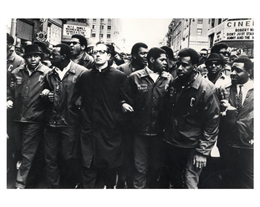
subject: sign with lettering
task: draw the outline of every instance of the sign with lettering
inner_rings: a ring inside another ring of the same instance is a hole
[[[50,43],[51,44],[55,45],[61,43],[61,38],[62,28],[54,24],[53,24],[49,27],[48,28],[48,40]]]
[[[223,39],[226,40],[230,41],[235,40],[254,40],[254,20],[229,20],[225,22],[224,29]]]
[[[84,36],[86,37],[90,37],[91,32],[90,27],[77,25],[68,24],[64,24],[63,27],[63,37],[68,37],[69,39],[72,35],[77,34],[79,34]]]

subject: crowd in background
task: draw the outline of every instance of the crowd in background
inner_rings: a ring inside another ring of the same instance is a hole
[[[74,34],[69,42],[50,46],[44,42],[36,42],[26,45],[23,50],[16,48],[13,37],[7,33],[7,172],[9,176],[15,175],[15,188],[36,188],[37,179],[36,172],[44,178],[45,188],[104,188],[108,189],[187,188],[253,188],[253,142],[253,102],[254,98],[253,69],[253,60],[246,55],[241,48],[231,48],[226,44],[222,43],[197,51],[191,48],[183,48],[176,55],[168,46],[148,48],[146,44],[141,42],[134,44],[130,54],[116,52],[114,45],[102,42],[92,43],[83,36]],[[221,180],[225,186],[219,186],[220,179],[211,182],[210,186],[204,185],[207,181],[204,176],[206,171],[223,172]]]

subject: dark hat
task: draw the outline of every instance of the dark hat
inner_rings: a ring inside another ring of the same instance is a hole
[[[50,51],[47,46],[47,43],[43,42],[37,42],[39,41],[33,43],[39,47],[39,48],[43,53],[50,54]]]
[[[14,43],[14,39],[11,35],[7,33],[7,43],[11,45],[15,44]]]
[[[42,51],[40,49],[37,45],[33,44],[34,45],[29,45],[25,46],[24,51],[25,51],[23,57],[25,57],[29,55],[36,54],[40,55],[42,58],[43,54]]]
[[[206,64],[211,61],[218,61],[222,63],[223,64],[225,64],[225,62],[221,55],[217,53],[211,53],[208,58],[207,58],[205,62]]]
[[[211,49],[211,53],[219,53],[219,51],[223,48],[227,49],[228,47],[228,45],[224,43],[218,43],[220,44],[215,44]]]

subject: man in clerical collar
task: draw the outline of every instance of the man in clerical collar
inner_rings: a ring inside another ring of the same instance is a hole
[[[79,80],[79,84],[80,94],[82,98],[81,115],[81,125],[80,140],[82,160],[82,188],[107,188],[113,188],[116,184],[116,176],[117,168],[123,164],[123,151],[121,130],[122,126],[122,116],[123,114],[121,110],[121,90],[127,76],[122,72],[109,65],[109,61],[111,57],[110,47],[104,43],[98,42],[93,49],[93,53],[95,64],[92,69],[83,73]]]
[[[252,189],[254,181],[253,160],[254,136],[254,92],[253,69],[253,65],[251,61],[248,57],[242,56],[234,60],[232,67],[232,71],[231,75],[232,85],[228,88],[223,88],[224,91],[221,94],[225,95],[220,102],[223,107],[227,109],[226,115],[221,118],[220,138],[221,144],[219,148],[223,155],[223,158],[226,162],[231,174],[230,178],[231,178],[230,188],[248,188]]]
[[[165,135],[164,140],[166,143],[166,160],[171,170],[171,188],[198,188],[199,180],[203,167],[206,167],[207,159],[217,139],[219,122],[219,115],[220,111],[219,102],[215,90],[215,86],[210,82],[204,79],[197,70],[197,66],[199,63],[199,55],[194,49],[188,48],[184,48],[178,53],[177,70],[178,78],[174,80],[169,89],[169,95],[167,98],[167,105],[168,113],[165,129]]]
[[[122,108],[125,113],[132,113],[133,137],[133,151],[135,171],[133,181],[133,186],[138,189],[147,188],[158,188],[159,184],[157,181],[159,177],[159,172],[162,166],[162,137],[163,123],[160,116],[163,109],[163,100],[168,91],[168,87],[173,78],[170,73],[166,72],[167,66],[167,59],[166,52],[160,48],[151,48],[147,53],[148,67],[134,72],[129,76],[125,85],[124,96],[125,94],[125,99],[122,105]]]

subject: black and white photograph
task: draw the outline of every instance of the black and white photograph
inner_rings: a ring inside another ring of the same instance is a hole
[[[7,62],[1,60],[2,68],[6,67],[6,75],[3,79],[3,113],[1,169],[1,186],[5,199],[1,201],[1,206],[26,206],[30,207],[53,206],[116,206],[120,207],[147,206],[151,207],[180,206],[257,206],[257,200],[259,176],[258,152],[257,129],[254,95],[254,90],[257,86],[255,68],[258,51],[256,40],[259,20],[257,16],[254,1],[248,1],[245,5],[252,8],[252,12],[243,13],[243,6],[234,7],[235,13],[211,13],[209,9],[222,11],[231,2],[219,1],[217,5],[200,6],[207,1],[188,1],[167,3],[168,1],[150,1],[155,5],[144,7],[149,1],[127,1],[120,6],[118,1],[80,1],[59,3],[55,1],[40,2],[25,1],[17,3],[27,14],[20,11],[1,15],[2,40],[6,39],[6,52]],[[9,2],[5,8],[16,7]],[[36,11],[47,8],[46,13]],[[74,9],[72,13],[68,13],[69,9]]]

